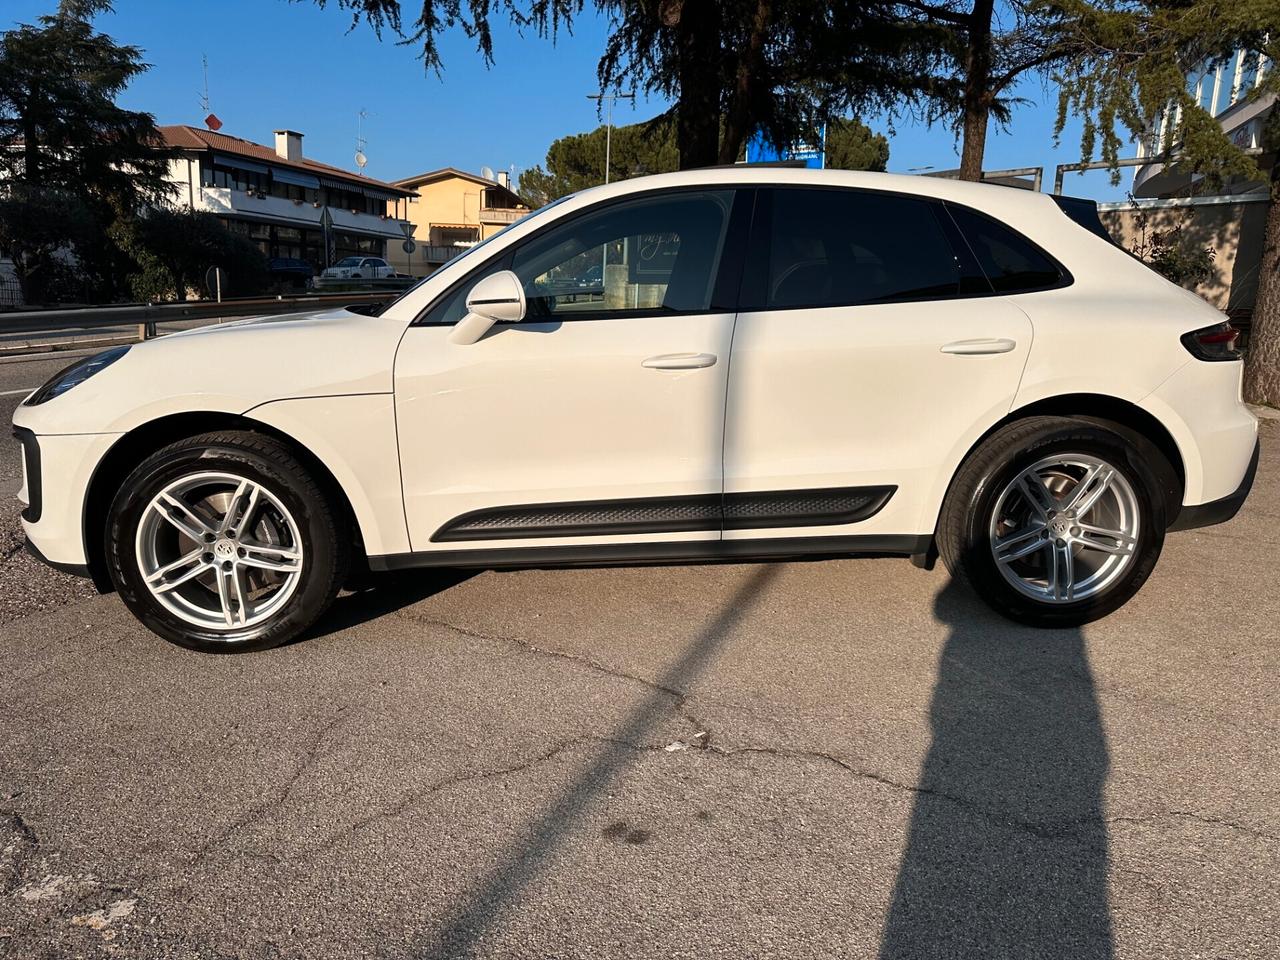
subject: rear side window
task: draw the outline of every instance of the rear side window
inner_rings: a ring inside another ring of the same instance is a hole
[[[1034,244],[1011,229],[984,215],[965,207],[947,204],[947,208],[970,246],[993,289],[999,293],[1024,292],[1058,286],[1065,277],[1058,265]]]
[[[749,270],[744,294],[751,310],[838,306],[951,297],[961,292],[964,270],[937,216],[945,214],[936,203],[900,195],[837,189],[777,189],[762,191],[753,251],[756,269]]]

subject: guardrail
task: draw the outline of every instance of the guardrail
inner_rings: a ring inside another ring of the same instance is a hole
[[[156,323],[198,319],[274,315],[318,309],[388,302],[400,295],[400,291],[353,291],[344,293],[321,294],[287,297],[228,299],[221,301],[189,301],[154,304],[130,304],[67,309],[33,310],[0,313],[0,333],[30,333],[53,332],[67,329],[139,325],[139,340],[154,336]]]

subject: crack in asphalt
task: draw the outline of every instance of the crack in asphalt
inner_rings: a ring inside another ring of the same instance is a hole
[[[225,827],[197,850],[182,871],[187,874],[179,888],[190,887],[196,869],[230,841],[234,834],[261,821],[271,811],[287,801],[302,778],[320,758],[322,748],[334,728],[349,716],[346,705],[338,708],[334,716],[316,732],[294,771],[275,796],[251,807]]]
[[[534,655],[567,662],[613,678],[635,683],[671,698],[675,703],[675,713],[691,726],[709,742],[710,738],[709,727],[687,708],[691,695],[685,691],[662,684],[644,677],[617,669],[582,655],[547,649],[521,638],[486,633],[435,618],[418,616],[400,611],[399,616],[419,624],[442,628],[468,638],[513,646],[520,650]]]

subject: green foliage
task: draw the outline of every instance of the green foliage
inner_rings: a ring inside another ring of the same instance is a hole
[[[535,208],[563,196],[602,183],[606,149],[606,130],[603,126],[589,132],[562,137],[551,143],[544,166],[535,166],[524,171],[519,178],[518,193]],[[664,116],[655,120],[614,128],[610,153],[610,181],[679,170],[679,154],[673,122]],[[857,170],[885,170],[888,161],[889,145],[885,137],[872,131],[856,119],[836,119],[827,126],[827,166],[834,168]]]
[[[1202,244],[1192,236],[1188,218],[1185,214],[1174,222],[1157,226],[1146,212],[1135,203],[1131,203],[1137,234],[1131,252],[1173,283],[1192,290],[1214,278],[1215,274],[1213,249]]]
[[[889,141],[881,134],[875,133],[857,119],[837,119],[828,124],[826,134],[826,167],[836,169],[878,171],[886,170],[889,158]]]
[[[1100,153],[1102,160],[1113,165],[1132,139],[1147,135],[1162,109],[1180,114],[1180,121],[1165,144],[1154,145],[1186,171],[1205,177],[1205,186],[1212,190],[1231,177],[1259,178],[1260,172],[1255,161],[1229,140],[1216,120],[1194,101],[1185,78],[1195,70],[1224,64],[1240,49],[1275,60],[1280,53],[1280,0],[1239,0],[1227,6],[1215,0],[1057,0],[1066,15],[1064,23],[1076,39],[1076,51],[1054,75],[1059,85],[1057,131],[1060,135],[1068,116],[1083,119],[1081,154],[1086,161]],[[1276,69],[1270,69],[1258,93],[1280,89]],[[1112,182],[1119,182],[1119,168],[1112,166]]]
[[[0,141],[10,147],[0,151],[0,183],[5,191],[4,246],[15,259],[28,301],[44,302],[57,291],[46,279],[65,273],[73,262],[97,299],[116,294],[121,254],[108,240],[106,227],[122,214],[165,199],[172,188],[167,178],[170,155],[159,147],[157,132],[151,115],[119,108],[114,100],[134,77],[146,69],[138,48],[119,44],[93,29],[89,18],[111,6],[104,0],[62,0],[57,13],[0,35]],[[76,298],[85,299],[83,282]]]
[[[7,184],[0,196],[0,247],[13,261],[15,272],[29,304],[39,304],[58,299],[59,293],[67,288],[67,256],[85,248],[92,243],[100,227],[90,210],[75,196],[55,188],[37,187],[19,182]]]
[[[192,290],[200,297],[205,276],[210,267],[220,266],[228,276],[224,295],[242,296],[260,293],[267,282],[267,262],[260,250],[249,240],[228,230],[217,217],[209,213],[184,209],[176,210],[161,207],[148,210],[144,215],[117,222],[112,229],[112,237],[137,265],[129,278],[132,295],[141,300],[185,300]]]
[[[595,0],[593,6],[610,19],[609,35],[597,71],[602,90],[633,86],[675,101],[675,106],[662,118],[672,123],[681,168],[733,162],[748,139],[761,129],[773,143],[812,142],[820,125],[851,113],[882,111],[918,98],[934,80],[931,71],[940,37],[932,22],[903,18],[898,0],[842,0],[818,5],[808,0]],[[487,62],[493,58],[490,17],[505,14],[519,29],[554,38],[587,6],[583,0],[309,0],[321,6],[333,5],[351,13],[354,23],[367,22],[380,34],[393,31],[403,42],[419,45],[426,66],[439,71],[438,36],[456,25],[474,39]]]

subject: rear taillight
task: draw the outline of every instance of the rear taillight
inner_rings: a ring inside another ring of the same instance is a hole
[[[1180,341],[1195,358],[1206,361],[1228,361],[1240,359],[1241,355],[1237,345],[1241,332],[1228,321],[1184,334]]]

